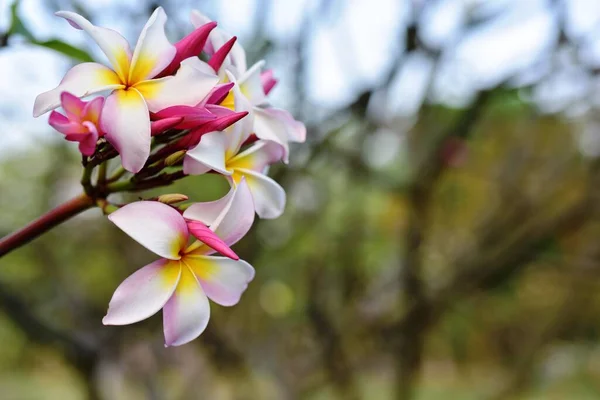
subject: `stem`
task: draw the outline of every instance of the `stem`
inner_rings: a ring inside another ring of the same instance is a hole
[[[108,161],[106,161],[99,165],[97,184],[99,185],[103,185],[106,180],[107,167]]]
[[[114,182],[120,179],[127,171],[121,166],[115,170],[113,174],[107,181],[109,183]]]
[[[37,219],[21,229],[1,239],[0,240],[0,258],[11,251],[29,242],[57,225],[95,205],[92,198],[86,194],[82,194],[57,207]]]

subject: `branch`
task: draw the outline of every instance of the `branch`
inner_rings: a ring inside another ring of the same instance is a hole
[[[56,226],[74,216],[94,206],[94,202],[92,198],[85,194],[81,194],[57,207],[37,219],[21,229],[1,239],[0,240],[0,258],[13,250],[20,247],[41,235]]]

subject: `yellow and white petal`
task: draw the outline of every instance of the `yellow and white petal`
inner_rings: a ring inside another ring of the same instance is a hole
[[[248,169],[236,169],[235,172],[241,174],[247,181],[251,193],[253,197],[255,209],[258,216],[265,219],[273,219],[279,217],[284,211],[286,200],[286,194],[283,188],[276,182],[267,176]]]
[[[151,112],[157,112],[168,107],[179,105],[193,106],[198,104],[214,87],[218,83],[219,79],[214,73],[208,73],[201,60],[195,57],[184,60],[181,64],[181,66],[175,75],[153,80],[149,80],[138,83],[134,86],[142,95],[145,99]]]
[[[70,69],[56,88],[38,95],[34,104],[33,116],[37,117],[60,106],[61,102],[61,93],[68,92],[77,97],[83,97],[95,93],[106,90],[118,89],[123,87],[119,78],[116,73],[106,66],[96,63],[85,63],[79,64]]]
[[[158,7],[151,16],[141,32],[133,54],[128,81],[130,85],[152,78],[169,65],[175,56],[176,52],[175,46],[170,43],[166,36],[164,28],[167,17],[162,7]]]
[[[138,91],[133,88],[126,90],[118,90],[114,92],[106,99],[101,120],[102,130],[106,135],[107,140],[115,147],[121,156],[123,167],[130,172],[137,173],[142,169],[150,154],[151,138],[151,124],[148,109],[144,100]]]
[[[253,108],[249,101],[242,93],[240,87],[231,73],[227,71],[228,80],[235,83],[231,90],[231,93],[233,97],[234,109],[235,112],[249,112],[246,116],[227,130],[228,135],[227,152],[227,159],[231,158],[237,154],[243,144],[250,136],[253,132],[254,117]]]
[[[266,97],[263,86],[261,76],[262,69],[265,64],[265,60],[262,60],[253,65],[248,71],[247,70],[238,81],[242,93],[250,102],[254,107],[262,104],[266,101]]]
[[[180,251],[185,248],[189,235],[187,225],[181,214],[173,208],[163,203],[156,201],[138,201],[126,205],[110,214],[108,218],[118,227],[135,240],[149,250],[162,257],[173,260],[181,259]]]
[[[184,161],[183,169],[185,174],[201,174],[213,170],[224,175],[228,175],[232,174],[227,169],[225,156],[226,152],[226,133],[221,131],[215,131],[203,135],[199,144],[187,152]]]
[[[282,160],[284,154],[284,150],[282,146],[275,142],[265,140],[261,140],[256,142],[251,146],[235,157],[228,161],[227,165],[229,169],[247,169],[255,171],[255,172],[264,173],[269,166]]]
[[[106,325],[124,325],[134,323],[145,319],[153,315],[161,309],[171,297],[179,282],[181,269],[179,261],[160,259],[138,270],[123,281],[116,290],[110,302],[108,311],[102,322]]]
[[[187,343],[196,338],[204,331],[210,318],[210,306],[207,298],[196,278],[184,262],[179,282],[175,291],[163,309],[163,325],[165,340],[165,346],[177,346]]]
[[[248,263],[242,260],[234,260],[224,257],[195,255],[191,256],[186,256],[186,263],[192,270],[198,279],[202,288],[209,299],[222,306],[232,306],[238,303],[242,294],[254,277],[255,273],[254,268]]]
[[[129,44],[125,38],[117,32],[111,29],[100,27],[94,25],[82,16],[73,12],[65,11],[58,11],[56,15],[66,19],[71,25],[88,33],[101,49],[107,57],[110,63],[120,78],[122,83],[126,83],[129,71],[130,62],[132,57],[132,53]]]

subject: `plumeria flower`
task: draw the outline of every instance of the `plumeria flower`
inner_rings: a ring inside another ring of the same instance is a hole
[[[242,181],[222,199],[212,202],[195,204],[189,207],[182,216],[177,210],[163,203],[152,201],[143,201],[131,203],[110,214],[109,219],[135,240],[162,258],[140,269],[127,278],[116,290],[110,302],[107,314],[102,321],[106,325],[122,325],[134,323],[150,317],[162,309],[165,341],[166,346],[182,345],[198,337],[207,326],[210,315],[209,299],[223,306],[232,306],[236,304],[254,276],[254,269],[245,261],[213,256],[214,250],[199,240],[186,246],[192,229],[206,225],[229,246],[240,240],[248,231],[253,223],[254,213],[251,196],[246,182]]]
[[[252,124],[252,119],[247,116],[227,131],[216,131],[205,134],[198,145],[187,152],[183,164],[184,173],[195,175],[203,174],[212,170],[227,176],[231,185],[235,186],[245,178],[254,200],[254,206],[259,217],[269,219],[278,217],[284,212],[286,197],[284,189],[276,182],[265,174],[269,165],[281,160],[283,156],[283,147],[274,142],[261,140],[254,143],[244,151],[240,152],[242,146],[250,136]],[[237,105],[244,109],[243,101],[238,101]],[[234,87],[233,91],[239,91],[238,87]]]
[[[64,18],[74,27],[86,31],[100,47],[110,62],[112,69],[97,63],[82,63],[69,70],[57,88],[39,95],[36,99],[34,107],[34,116],[38,116],[57,107],[60,103],[60,93],[67,90],[79,98],[95,93],[108,90],[112,91],[106,100],[103,111],[102,127],[107,139],[121,155],[124,168],[135,173],[142,169],[150,153],[151,129],[149,112],[157,112],[165,108],[176,105],[195,105],[205,97],[217,83],[218,79],[211,67],[194,57],[182,61],[176,75],[153,79],[170,65],[178,53],[176,47],[171,44],[166,37],[164,27],[167,18],[162,8],[158,7],[154,12],[143,29],[133,52],[125,38],[113,30],[95,26],[83,17],[73,12],[62,11],[55,14]]]
[[[254,122],[253,131],[258,138],[275,142],[281,145],[284,150],[283,162],[287,163],[289,156],[289,142],[304,143],[306,136],[306,129],[304,124],[294,119],[288,111],[270,107],[266,97],[276,83],[271,70],[262,72],[265,62],[261,60],[247,70],[245,52],[242,46],[236,42],[231,49],[230,53],[221,66],[220,70],[216,71],[223,82],[235,82],[240,88],[242,94],[252,106]],[[216,27],[210,34],[205,46],[205,51],[209,53],[224,44],[233,37]],[[195,9],[191,14],[191,20],[194,26],[198,27],[211,22],[211,20]],[[229,95],[220,105],[234,109],[234,98],[231,91]]]
[[[49,120],[49,124],[58,131],[65,135],[66,140],[70,141],[79,142],[79,149],[82,154],[86,156],[91,156],[95,151],[98,138],[102,136],[99,125],[102,109],[104,102],[104,98],[100,97],[86,103],[68,92],[64,92],[60,95],[61,105],[66,115],[53,111],[50,115]]]

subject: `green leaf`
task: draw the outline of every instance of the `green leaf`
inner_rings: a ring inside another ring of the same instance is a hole
[[[35,40],[34,36],[29,31],[24,25],[18,15],[18,7],[20,3],[20,0],[16,0],[11,6],[10,10],[11,12],[11,21],[10,26],[7,33],[9,35],[15,34],[19,34],[31,41]]]
[[[68,56],[74,59],[84,62],[92,62],[93,58],[85,51],[79,48],[73,46],[69,44],[57,39],[53,39],[45,41],[38,41],[34,39],[32,41],[30,38],[30,42],[37,45],[48,48]]]

